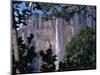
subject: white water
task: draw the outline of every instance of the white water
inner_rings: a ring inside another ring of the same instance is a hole
[[[56,71],[59,67],[59,58],[60,54],[59,56],[60,52],[60,48],[59,35],[59,27],[58,29],[59,25],[58,27],[59,23],[58,25],[58,19],[56,19],[56,51],[55,52],[57,56],[56,60],[57,59],[56,63],[55,61],[56,67]]]

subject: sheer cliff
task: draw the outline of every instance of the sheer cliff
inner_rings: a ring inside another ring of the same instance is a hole
[[[18,37],[22,36],[22,37],[24,41],[24,44],[25,42],[28,46],[27,40],[26,40],[29,35],[32,34],[34,35],[34,39],[32,40],[31,45],[34,45],[35,47],[35,51],[38,52],[41,50],[45,50],[44,51],[51,47],[52,47],[53,51],[53,53],[57,55],[57,58],[59,62],[62,58],[64,53],[65,47],[71,40],[74,37],[78,34],[81,29],[87,26],[92,27],[96,27],[96,11],[94,5],[93,7],[91,6],[86,6],[82,8],[80,8],[80,9],[74,6],[73,6],[66,10],[67,11],[74,13],[69,17],[69,19],[67,20],[62,17],[52,17],[52,19],[48,20],[44,20],[42,17],[42,15],[39,15],[35,14],[31,16],[26,19],[26,24],[27,24],[26,26],[22,26],[17,32],[18,33]],[[73,9],[77,11],[72,12]]]

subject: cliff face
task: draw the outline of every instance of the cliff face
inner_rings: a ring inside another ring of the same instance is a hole
[[[23,39],[26,44],[27,42],[27,41],[26,37],[30,35],[31,34],[35,35],[34,36],[34,39],[32,40],[31,45],[34,45],[36,49],[36,53],[37,52],[41,50],[46,50],[51,46],[52,46],[53,52],[54,53],[59,57],[59,61],[63,56],[65,47],[78,32],[83,28],[87,26],[94,27],[96,26],[96,11],[94,6],[86,6],[85,8],[80,10],[80,11],[75,12],[72,17],[71,16],[69,20],[66,20],[62,18],[53,18],[52,20],[48,20],[48,21],[43,20],[41,15],[34,15],[26,19],[26,21],[27,25],[25,26],[21,26],[23,27],[19,30],[18,31],[18,37],[21,36],[22,36]],[[60,50],[58,52],[56,46],[58,45]],[[74,9],[74,7],[72,7],[68,10],[73,9]],[[77,9],[78,11],[78,8]]]

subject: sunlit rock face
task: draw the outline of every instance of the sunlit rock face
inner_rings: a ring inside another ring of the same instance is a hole
[[[56,58],[60,61],[63,58],[64,52],[66,46],[71,40],[71,39],[77,35],[81,29],[87,26],[91,27],[95,27],[96,25],[96,11],[94,5],[93,7],[91,6],[86,6],[83,10],[82,8],[79,12],[78,10],[80,10],[75,6],[72,7],[67,10],[71,11],[71,9],[75,9],[77,10],[69,20],[66,20],[62,18],[58,18],[56,17],[52,19],[47,21],[43,20],[41,15],[35,15],[31,16],[28,18],[26,20],[27,25],[26,26],[22,26],[18,32],[18,37],[21,36],[22,36],[23,39],[26,44],[27,44],[27,40],[26,38],[31,34],[35,35],[34,36],[34,39],[32,40],[31,45],[35,46],[35,51],[38,52],[41,50],[46,50],[52,46],[53,52],[53,53],[57,55],[58,58]]]

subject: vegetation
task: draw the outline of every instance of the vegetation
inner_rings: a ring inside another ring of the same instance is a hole
[[[66,47],[65,54],[62,61],[59,64],[59,70],[57,71],[64,71],[75,70],[92,69],[96,68],[96,32],[95,28],[85,27],[87,28],[82,29],[78,35],[74,38],[72,40]],[[13,23],[12,27],[16,32],[16,38],[17,36],[17,28],[21,27],[20,26],[20,24],[26,25],[25,20],[28,17],[32,15],[33,15],[32,10],[36,10],[34,9],[41,10],[44,14],[42,15],[44,20],[49,20],[53,17],[61,17],[65,19],[65,20],[69,20],[73,15],[76,12],[80,12],[74,10],[71,12],[67,12],[67,8],[71,6],[61,6],[58,4],[52,4],[32,3],[32,6],[30,7],[29,8],[30,2],[25,2],[26,7],[27,8],[22,10],[22,12],[21,14],[18,5],[22,3],[24,2],[22,2],[14,1],[13,4],[13,13],[12,11],[13,17]],[[27,45],[23,42],[22,37],[17,38],[18,52],[19,57],[19,61],[16,61],[14,58],[14,50],[12,50],[13,68],[13,74],[17,73],[16,69],[17,71],[18,69],[19,73],[31,73],[32,71],[32,61],[37,55],[37,53],[35,51],[35,47],[33,46],[30,47],[31,42],[34,37],[31,33],[30,36],[31,37],[27,37],[28,45]],[[40,70],[42,71],[40,72],[52,72],[56,70],[54,62],[56,61],[56,55],[53,55],[52,50],[51,46],[45,53],[42,49],[39,54],[41,55],[43,64],[42,65]],[[58,8],[62,8],[59,12]],[[18,20],[14,19],[17,18],[18,18]],[[51,13],[47,13],[51,11]],[[15,14],[16,12],[17,14],[17,15]]]
[[[48,50],[47,49],[45,54],[41,49],[40,54],[42,57],[43,64],[42,64],[41,68],[41,72],[54,72],[56,69],[55,63],[56,59],[56,55],[53,55],[52,50],[50,47]]]
[[[68,71],[71,70],[78,70],[91,69],[95,69],[96,67],[96,32],[94,28],[87,27],[82,30],[80,32],[76,37],[72,39],[70,43],[66,46],[65,54],[63,58],[63,59],[60,64],[61,64],[59,68],[61,69],[59,69],[60,71],[65,70],[67,71],[68,69]],[[61,66],[64,65],[63,67]]]
[[[62,61],[59,63],[59,67],[58,71],[65,71],[78,70],[91,69],[95,69],[96,67],[96,44],[95,46],[96,40],[96,36],[95,29],[93,28],[87,27],[83,29],[82,29],[78,35],[74,38],[72,40],[66,47],[65,54]],[[19,55],[20,61],[18,62],[14,62],[14,71],[12,72],[16,72],[15,69],[16,67],[20,72],[21,73],[31,73],[32,71],[32,61],[37,55],[34,50],[34,47],[30,47],[30,48],[24,44],[23,45],[23,41],[21,37],[19,38],[18,39],[18,43]],[[56,61],[56,55],[53,55],[52,50],[52,48],[47,49],[45,53],[42,49],[39,54],[41,55],[43,64],[41,66],[41,72],[54,72],[56,70],[54,62]],[[30,37],[28,37],[28,43],[30,44],[33,37],[31,33]],[[27,53],[25,56],[25,52],[27,51]]]
[[[33,69],[32,64],[33,66],[32,61],[33,61],[35,57],[37,57],[37,52],[36,54],[35,49],[35,47],[33,46],[30,47],[31,42],[33,38],[33,36],[34,35],[30,34],[30,37],[27,37],[28,45],[24,44],[24,40],[23,42],[22,37],[20,37],[17,39],[19,54],[19,58],[20,60],[18,62],[14,60],[14,53],[12,57],[13,59],[13,74],[15,74],[19,72],[21,74],[25,74],[34,72],[33,71]],[[52,50],[50,47],[47,51],[46,49],[46,52],[43,52],[43,50],[40,51],[40,53],[38,53],[39,54],[41,55],[43,64],[41,64],[41,70],[40,68],[41,72],[51,72],[55,71],[55,66],[54,62],[56,61],[56,55],[53,55]]]
[[[21,74],[26,73],[31,73],[32,71],[32,62],[33,60],[37,55],[35,51],[35,47],[33,46],[30,47],[31,41],[33,39],[33,35],[31,33],[29,38],[28,36],[27,42],[28,40],[28,45],[26,45],[22,39],[22,37],[19,37],[17,40],[18,45],[18,49],[19,53],[18,52],[19,56],[19,61],[18,62],[14,60],[14,55],[13,58],[13,74],[16,74],[16,69],[19,73],[23,73]]]

